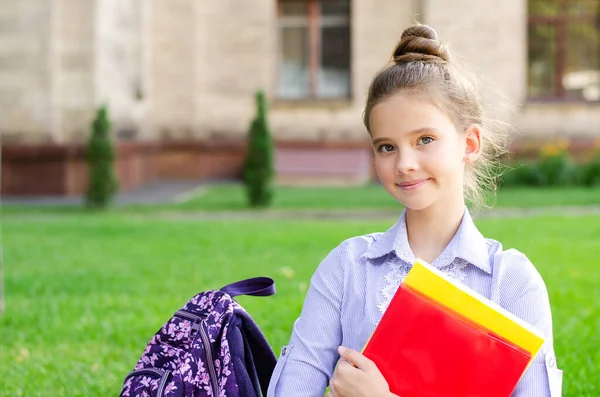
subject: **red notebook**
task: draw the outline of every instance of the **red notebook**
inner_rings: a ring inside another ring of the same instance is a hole
[[[374,361],[387,381],[393,393],[402,397],[509,397],[533,357],[532,352],[502,337],[485,327],[405,282],[401,285],[368,342],[363,350],[364,355]],[[423,279],[434,277],[427,274]]]

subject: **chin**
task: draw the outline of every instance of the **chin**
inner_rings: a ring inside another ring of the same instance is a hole
[[[431,203],[405,203],[407,204],[402,203],[407,210],[414,211],[419,211],[424,210],[430,207],[431,205]]]
[[[411,199],[407,199],[403,197],[399,197],[395,196],[396,200],[401,204],[408,210],[414,211],[418,211],[426,209],[434,203],[430,200],[416,199],[417,198]]]
[[[434,201],[431,200],[431,194],[403,194],[397,190],[386,189],[391,196],[398,202],[407,209],[417,211],[425,209],[432,205]]]
[[[440,200],[439,192],[433,189],[425,188],[427,189],[408,192],[402,192],[394,184],[394,187],[386,188],[389,194],[393,197],[408,210],[415,211],[419,211],[427,209],[431,207]]]

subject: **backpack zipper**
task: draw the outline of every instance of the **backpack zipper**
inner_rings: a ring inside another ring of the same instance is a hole
[[[212,356],[212,353],[210,345],[210,341],[207,332],[201,325],[199,329],[200,333],[201,338],[202,337],[205,348],[206,357],[209,370],[209,374],[210,374],[213,387],[212,386],[213,392],[213,396],[218,396],[218,386],[216,373]]]
[[[218,396],[218,383],[215,369],[214,364],[212,352],[210,344],[210,340],[207,332],[202,325],[203,323],[201,317],[184,311],[179,310],[174,314],[188,319],[193,320],[192,329],[193,330],[199,333],[204,345],[207,364],[212,385],[213,394],[215,397]]]
[[[176,316],[184,317],[195,322],[199,322],[203,319],[201,317],[187,312],[185,311],[180,310],[175,313]]]
[[[168,379],[171,371],[166,370],[158,385],[157,393],[157,397],[163,397],[167,382]]]
[[[165,370],[157,368],[143,368],[141,369],[134,370],[130,373],[129,373],[125,379],[126,380],[131,377],[140,375],[145,374],[160,376],[160,380],[158,384],[157,392],[156,397],[163,397],[167,381],[171,372],[170,370]]]

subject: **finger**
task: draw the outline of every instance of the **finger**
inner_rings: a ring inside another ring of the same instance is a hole
[[[326,397],[336,397],[338,396],[336,392],[335,388],[331,379],[329,383],[329,390]]]
[[[369,359],[360,353],[355,350],[347,348],[340,346],[338,349],[340,356],[349,362],[356,367],[364,371],[370,370],[374,367],[374,363]]]
[[[349,379],[354,377],[357,375],[355,371],[362,372],[361,370],[356,367],[351,363],[345,360],[341,360],[339,363],[334,375],[333,379],[338,378]]]
[[[336,365],[336,367],[343,363],[347,363],[347,359],[346,361],[343,357],[340,357],[337,362]]]

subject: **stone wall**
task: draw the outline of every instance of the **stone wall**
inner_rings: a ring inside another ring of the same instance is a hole
[[[490,103],[499,99],[490,90],[499,91],[506,97],[507,105],[520,104],[526,97],[526,0],[507,0],[503,1],[487,0],[472,1],[466,0],[454,0],[451,6],[443,0],[426,0],[425,22],[435,28],[440,40],[449,44],[453,60],[462,64],[472,72],[480,82],[483,94]]]
[[[353,164],[366,164],[369,140],[361,119],[368,87],[373,75],[387,63],[403,29],[419,21],[435,27],[441,40],[450,44],[452,53],[482,80],[483,91],[494,115],[513,124],[521,132],[520,139],[562,136],[585,142],[597,139],[600,128],[600,103],[529,102],[526,97],[526,0],[481,1],[456,0],[450,3],[440,0],[351,0],[351,97],[344,100],[287,102],[276,98],[279,52],[276,0],[230,0],[210,1],[188,0],[18,0],[0,2],[0,132],[2,136],[2,192],[39,192],[29,185],[49,171],[45,191],[58,194],[76,194],[86,185],[81,145],[90,134],[90,124],[99,105],[108,104],[120,155],[117,169],[126,189],[159,178],[185,178],[200,179],[240,176],[247,131],[255,111],[254,94],[263,89],[270,101],[270,130],[279,143],[276,163],[282,180],[315,179],[313,163],[327,159],[326,149],[340,158],[345,170]],[[347,180],[362,180],[364,174],[358,168],[351,177],[336,175]],[[323,165],[323,175],[336,169]],[[147,148],[160,147],[150,155]]]
[[[142,0],[124,2],[116,0],[57,0],[51,1],[21,0],[0,2],[0,106],[2,110],[0,128],[5,142],[81,142],[89,136],[91,122],[98,105],[107,104],[117,133],[137,130],[147,106],[138,96],[143,93],[144,54],[142,44],[143,13]]]
[[[351,3],[351,86],[352,97],[347,101],[339,101],[331,103],[283,104],[274,103],[272,115],[273,132],[282,139],[289,139],[325,141],[329,140],[362,141],[367,139],[368,135],[362,123],[362,114],[369,85],[374,74],[387,63],[404,27],[413,23],[416,12],[416,2],[408,0],[382,0],[375,2],[355,0]],[[277,63],[277,53],[271,54],[273,65]]]
[[[144,4],[148,0],[103,0],[97,1],[96,16],[96,25],[94,41],[95,54],[94,81],[93,95],[94,99],[93,105],[97,106],[103,104],[108,106],[114,126],[114,132],[117,137],[123,139],[132,139],[145,138],[140,126],[148,110],[149,98],[147,90],[144,63]]]
[[[97,56],[95,42],[96,16],[96,0],[56,0],[52,11],[54,15],[53,22],[54,29],[50,39],[53,43],[55,60],[52,71],[55,90],[56,133],[52,136],[54,142],[75,142],[84,140],[88,135],[90,130],[89,125],[93,117],[95,102],[94,91],[95,61]]]
[[[154,0],[153,59],[153,112],[159,136],[167,139],[193,137],[206,138],[239,137],[245,135],[254,112],[254,93],[261,88],[271,99],[271,117],[273,134],[282,139],[312,140],[351,139],[364,139],[366,135],[361,122],[361,114],[368,85],[373,74],[385,64],[399,36],[399,27],[410,24],[414,17],[415,1],[381,0],[375,5],[368,2],[356,0],[352,2],[352,98],[333,104],[314,103],[282,104],[274,97],[278,62],[276,1],[246,2],[227,0],[200,4],[191,0],[178,0],[168,3],[163,0]]]
[[[480,81],[487,107],[492,117],[496,117],[511,124],[518,134],[513,138],[520,140],[561,137],[573,140],[592,140],[600,136],[600,104],[580,102],[533,102],[527,100],[527,0],[480,0],[475,2],[467,0],[454,0],[450,8],[444,0],[425,0],[424,21],[434,27],[438,32],[440,39],[449,43],[453,54],[471,70]]]
[[[586,140],[590,141],[595,140],[597,149],[600,141],[600,103],[558,103],[530,102],[523,105],[514,116],[512,124],[518,132],[520,139],[545,139],[566,138],[570,140]]]
[[[152,104],[152,124],[153,134],[159,137],[169,139],[184,139],[192,136],[195,123],[195,74],[196,56],[194,30],[197,26],[194,15],[194,4],[199,2],[192,0],[151,0],[152,14],[150,41],[151,54],[150,61],[152,70],[150,74],[151,88],[148,93]]]
[[[417,21],[433,25],[442,41],[449,43],[456,60],[460,60],[482,80],[483,91],[495,115],[513,124],[525,135],[593,136],[600,127],[600,106],[596,104],[541,104],[526,102],[526,0],[480,1],[456,0],[449,6],[443,0],[351,0],[351,97],[347,100],[292,103],[278,100],[275,96],[278,67],[277,2],[228,0],[205,2],[190,0],[55,0],[51,1],[22,0],[0,2],[0,105],[3,111],[0,127],[5,142],[80,142],[88,136],[90,123],[97,105],[108,104],[119,139],[214,139],[243,137],[254,114],[254,93],[261,88],[270,97],[272,133],[279,139],[315,141],[367,139],[361,119],[367,89],[372,76],[387,62],[402,30]]]
[[[19,1],[0,1],[0,131],[4,143],[15,141],[34,142],[46,141],[59,132],[55,123],[57,116],[53,98],[56,90],[53,69],[55,62],[55,54],[51,37],[53,26],[53,10],[50,2],[40,2],[36,0],[23,0]]]

